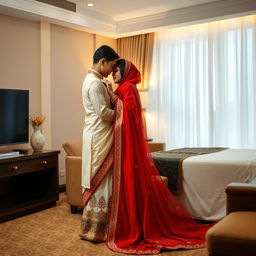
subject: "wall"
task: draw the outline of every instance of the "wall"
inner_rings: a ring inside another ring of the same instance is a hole
[[[104,43],[116,49],[116,40],[109,38],[80,31],[52,24],[51,27],[51,106],[52,148],[61,150],[60,161],[60,183],[65,183],[65,162],[64,160],[65,154],[62,148],[62,144],[66,141],[76,139],[81,139],[84,120],[84,113],[81,94],[82,84],[87,71],[92,65],[92,57],[95,50]]]
[[[83,122],[84,118],[84,113],[81,94],[81,89],[84,77],[89,67],[91,67],[92,61],[92,56],[94,51],[93,46],[93,35],[88,33],[75,30],[56,25],[51,25],[51,102],[52,144],[52,148],[61,150],[60,161],[61,183],[65,183],[63,176],[64,168],[65,170],[64,157],[65,155],[61,145],[66,141],[76,139],[81,139],[82,135]]]
[[[40,27],[40,22],[29,21],[7,16],[0,15],[0,37],[1,41],[0,48],[0,88],[21,88],[30,90],[30,115],[41,114],[43,110],[50,106],[50,113],[46,113],[47,120],[43,125],[43,132],[47,141],[47,149],[61,150],[59,158],[60,179],[59,184],[65,184],[65,154],[62,148],[62,144],[66,141],[76,139],[81,139],[84,119],[84,112],[82,103],[81,90],[83,81],[88,69],[92,66],[92,57],[96,48],[103,44],[107,44],[116,49],[116,39],[109,38],[52,24]],[[20,148],[29,148],[30,144],[19,145]],[[44,58],[44,54],[49,54],[49,58]],[[14,147],[8,146],[3,149],[9,149]],[[30,127],[30,137],[32,133],[32,129]],[[49,52],[47,49],[47,44],[49,44]],[[44,87],[49,85],[49,89]],[[50,129],[46,129],[48,125]],[[40,32],[44,29],[43,33]]]
[[[30,98],[29,105],[29,113],[32,115],[41,114],[40,81],[40,26],[39,22],[34,22],[11,17],[2,15],[0,15],[0,88],[17,89],[28,89]],[[8,149],[17,148],[17,145],[13,145],[7,147],[1,146],[0,149]],[[22,145],[18,146],[24,148],[29,147],[29,144]],[[32,128],[30,126],[30,133],[32,132]]]

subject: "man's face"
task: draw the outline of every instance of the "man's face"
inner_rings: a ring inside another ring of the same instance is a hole
[[[112,71],[113,71],[115,63],[116,63],[118,59],[116,59],[112,61],[107,62],[107,60],[103,59],[101,69],[101,73],[103,76],[103,77],[107,78]]]

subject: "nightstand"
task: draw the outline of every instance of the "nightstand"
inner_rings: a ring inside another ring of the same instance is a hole
[[[165,143],[161,142],[148,142],[149,146],[151,152],[164,151],[165,151]]]

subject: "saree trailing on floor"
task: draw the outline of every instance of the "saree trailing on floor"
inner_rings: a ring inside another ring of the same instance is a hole
[[[140,74],[136,67],[131,63],[126,61],[125,71],[119,87],[115,92],[118,97],[115,101],[116,116],[115,121],[113,146],[101,168],[93,178],[90,190],[86,190],[83,195],[85,205],[108,173],[109,166],[112,166],[112,198],[110,204],[108,226],[107,245],[111,250],[127,254],[153,254],[160,253],[161,248],[172,249],[182,248],[187,249],[205,247],[205,234],[209,226],[196,223],[187,212],[183,206],[176,200],[162,180],[155,166],[150,153],[146,139],[146,132],[142,114],[141,104],[136,84],[140,82]]]

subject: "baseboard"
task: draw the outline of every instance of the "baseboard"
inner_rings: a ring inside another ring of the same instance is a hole
[[[58,187],[59,193],[61,193],[66,191],[66,184],[59,185],[59,189]]]

